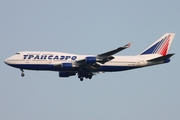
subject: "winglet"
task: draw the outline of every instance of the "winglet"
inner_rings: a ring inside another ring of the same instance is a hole
[[[124,47],[129,48],[130,47],[132,43],[129,43],[124,46]]]

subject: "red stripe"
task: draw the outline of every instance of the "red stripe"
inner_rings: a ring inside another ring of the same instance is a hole
[[[169,40],[166,40],[164,44],[162,46],[159,52],[159,54],[163,53],[166,48],[168,45]]]
[[[166,45],[161,53],[161,55],[165,56],[167,52],[169,43],[167,44]]]
[[[170,36],[170,34],[166,39],[164,43],[163,42],[163,46],[162,44],[161,47],[158,52],[160,54],[164,56],[165,55],[166,55],[168,49],[170,38],[169,40]]]

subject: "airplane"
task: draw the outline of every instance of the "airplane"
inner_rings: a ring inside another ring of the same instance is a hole
[[[89,79],[93,78],[92,77],[98,73],[110,72],[114,72],[128,70],[145,67],[155,65],[162,64],[170,62],[170,57],[174,55],[174,53],[172,54],[168,54],[168,51],[173,40],[175,35],[175,33],[166,33],[155,42],[142,52],[140,54],[133,56],[115,56],[113,55],[131,46],[131,42],[123,46],[118,48],[101,54],[93,55],[81,55],[59,52],[49,52],[27,51],[19,52],[12,56],[8,58],[4,61],[7,65],[17,68],[21,70],[21,76],[25,77],[24,70],[34,70],[51,71],[55,71],[59,72],[59,77],[68,77],[78,75],[78,77],[82,82],[84,78]]]

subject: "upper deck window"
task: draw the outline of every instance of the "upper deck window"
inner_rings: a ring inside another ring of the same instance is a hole
[[[15,54],[19,54],[21,53],[17,53]]]

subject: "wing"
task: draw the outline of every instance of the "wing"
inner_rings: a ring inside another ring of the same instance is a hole
[[[64,68],[63,67],[69,68],[67,67],[72,68],[78,67],[80,68],[84,68],[91,71],[97,71],[99,67],[101,67],[100,63],[103,64],[115,58],[111,55],[113,55],[125,49],[130,47],[131,45],[131,43],[129,43],[127,44],[122,47],[120,47],[116,49],[100,54],[99,54],[96,56],[87,56],[86,58],[79,60],[75,61],[72,63],[62,63],[58,64],[58,63],[53,66]]]
[[[127,44],[122,47],[120,47],[116,49],[110,51],[100,54],[97,55],[97,58],[101,60],[99,62],[103,64],[115,58],[111,55],[113,55],[125,49],[130,47],[131,45],[131,43],[129,43]]]
[[[130,47],[131,45],[131,43],[129,43],[127,44],[122,47],[120,47],[116,49],[110,51],[100,54],[99,54],[95,57],[87,57],[84,59],[76,61],[75,64],[79,66],[82,65],[83,66],[84,65],[88,65],[89,63],[93,63],[96,67],[101,65],[97,64],[99,63],[103,64],[113,59],[115,58],[111,55],[113,55],[125,49]],[[92,67],[92,64],[91,65]]]

